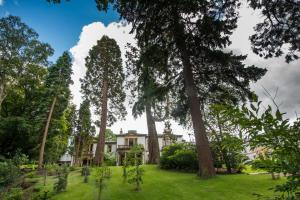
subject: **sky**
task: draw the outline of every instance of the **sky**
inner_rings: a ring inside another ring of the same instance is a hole
[[[132,27],[124,22],[120,22],[118,14],[114,11],[110,9],[107,13],[99,12],[96,8],[94,0],[74,0],[57,5],[47,3],[46,0],[0,0],[0,16],[14,15],[20,16],[23,21],[39,33],[41,40],[50,44],[55,49],[55,54],[49,59],[54,62],[63,51],[69,50],[73,58],[73,79],[74,83],[71,87],[74,103],[79,106],[81,100],[80,85],[79,78],[83,78],[85,73],[85,63],[84,59],[88,54],[89,49],[104,35],[108,36],[115,39],[120,47],[124,62],[125,45],[128,43],[135,43],[134,35],[128,33]],[[274,96],[278,89],[276,101],[282,111],[287,113],[286,117],[295,118],[297,112],[300,116],[300,61],[295,61],[289,64],[286,63],[283,57],[265,60],[256,55],[252,52],[249,37],[253,32],[253,27],[262,19],[259,12],[255,12],[244,4],[239,12],[241,16],[238,22],[238,27],[231,37],[232,43],[228,48],[237,54],[244,54],[248,55],[245,65],[255,65],[259,67],[266,68],[268,71],[264,77],[256,83],[251,84],[251,88],[256,92],[265,105],[271,104],[271,99],[265,94],[264,87]],[[131,115],[131,108],[127,105],[128,116],[125,121],[115,123],[111,128],[117,134],[121,128],[126,132],[128,130],[136,130],[141,133],[147,133],[146,119],[144,115],[135,120]],[[172,122],[172,129],[175,134],[183,134],[187,140],[188,138],[187,134],[193,131],[184,129],[175,122]],[[164,127],[163,123],[157,123],[157,127],[158,133],[162,133]],[[98,117],[94,116],[95,121]]]

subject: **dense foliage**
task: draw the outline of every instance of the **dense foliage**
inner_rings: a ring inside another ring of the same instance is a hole
[[[288,175],[286,183],[282,185],[278,185],[275,189],[275,191],[280,193],[280,195],[275,196],[274,199],[297,199],[299,195],[300,179],[300,150],[299,146],[300,138],[300,123],[298,119],[293,122],[284,118],[284,114],[276,106],[276,111],[273,111],[272,107],[268,106],[264,111],[260,102],[256,100],[248,107],[244,106],[240,109],[236,108],[231,110],[231,114],[237,119],[237,123],[247,132],[249,140],[249,144],[252,149],[263,148],[267,150],[259,157],[261,166],[263,166],[272,173],[276,172],[283,173]]]
[[[230,173],[234,170],[239,170],[238,168],[249,158],[245,155],[246,145],[246,141],[245,137],[237,124],[234,123],[235,117],[227,113],[231,111],[231,106],[219,104],[211,104],[207,110],[206,108],[205,119],[209,139],[213,154],[215,167],[221,168],[225,165],[228,173]]]
[[[196,150],[195,145],[183,143],[179,143],[177,144],[173,144],[169,146],[164,147],[160,161],[160,167],[163,169],[172,169],[188,171],[194,171],[198,170]]]

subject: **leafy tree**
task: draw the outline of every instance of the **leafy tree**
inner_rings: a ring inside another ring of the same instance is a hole
[[[135,31],[139,46],[146,44],[154,44],[167,51],[171,62],[172,72],[177,72],[176,77],[173,77],[174,85],[178,99],[179,108],[176,114],[184,113],[188,113],[191,117],[196,142],[199,161],[199,170],[198,174],[203,177],[210,177],[215,175],[215,171],[213,165],[213,161],[206,133],[202,114],[200,109],[206,97],[213,93],[222,92],[222,86],[247,90],[249,86],[249,81],[256,80],[262,76],[265,72],[252,66],[247,68],[241,63],[245,58],[244,56],[235,56],[231,53],[225,53],[221,50],[230,44],[229,38],[236,26],[238,15],[238,11],[239,1],[235,0],[226,1],[226,3],[218,1],[153,1],[136,0],[129,3],[125,0],[113,0],[107,1],[97,0],[98,10],[108,10],[108,3],[112,3],[123,18],[133,25],[132,31]],[[238,77],[242,75],[243,78]]]
[[[7,96],[9,91],[17,85],[21,84],[18,79],[27,75],[32,66],[40,65],[38,66],[46,66],[48,63],[47,58],[54,53],[50,45],[43,43],[38,40],[38,34],[24,23],[23,23],[19,17],[12,16],[5,17],[0,19],[0,50],[1,54],[0,63],[0,110],[3,101]]]
[[[221,164],[225,164],[227,169],[227,173],[232,173],[232,168],[237,169],[237,167],[243,163],[247,159],[243,155],[245,149],[244,146],[244,137],[241,133],[240,128],[234,122],[234,120],[230,114],[227,114],[230,112],[231,106],[218,104],[212,104],[207,110],[205,117],[206,126],[208,130],[208,135],[213,153],[215,162],[215,164],[223,166]]]
[[[145,111],[147,120],[148,134],[148,152],[149,150],[148,163],[155,164],[159,163],[159,159],[160,153],[157,133],[155,123],[155,118],[153,115],[153,111],[157,106],[157,104],[165,100],[167,93],[167,88],[163,85],[159,84],[159,80],[164,80],[165,78],[161,72],[166,69],[167,65],[167,56],[165,56],[163,51],[156,46],[143,46],[140,50],[136,47],[130,46],[130,50],[126,53],[127,59],[127,78],[128,76],[127,87],[130,89],[133,101],[134,101],[133,106],[132,112],[134,117],[141,116]],[[158,109],[159,113],[163,110]]]
[[[69,85],[72,84],[71,76],[72,72],[72,66],[71,59],[70,55],[65,51],[62,56],[58,58],[57,62],[49,68],[49,73],[46,79],[47,95],[48,97],[46,102],[50,102],[50,107],[46,123],[40,148],[39,156],[39,160],[38,164],[40,169],[42,168],[44,159],[44,153],[46,141],[51,120],[53,115],[54,117],[61,116],[68,105],[70,97],[70,92]]]
[[[105,141],[116,141],[116,139],[117,139],[115,134],[113,133],[111,129],[106,129],[105,132]]]
[[[264,18],[263,22],[257,24],[255,28],[256,33],[250,37],[252,44],[253,52],[264,58],[278,57],[284,54],[287,62],[294,60],[299,58],[300,46],[300,37],[299,39],[300,31],[300,2],[297,0],[279,0],[275,1],[263,0],[260,1],[256,0],[248,0],[249,4],[253,9],[260,10]],[[284,52],[284,46],[287,46],[288,48],[287,52]]]
[[[42,123],[44,116],[44,112],[45,102],[43,98],[45,90],[44,84],[47,73],[46,67],[48,64],[47,58],[54,52],[48,44],[41,43],[38,39],[38,34],[21,21],[18,17],[11,16],[0,19],[1,28],[0,39],[1,52],[0,71],[2,92],[0,110],[0,154],[10,157],[14,156],[17,149],[34,159],[37,153],[36,146],[38,142]]]
[[[82,81],[82,89],[84,94],[96,108],[96,114],[101,115],[100,122],[100,130],[94,162],[98,165],[103,163],[104,156],[105,134],[107,123],[110,125],[114,123],[119,118],[123,119],[126,114],[126,110],[123,104],[125,100],[125,93],[123,88],[124,76],[122,68],[122,62],[120,49],[115,40],[104,35],[90,51],[88,56],[86,59],[86,63],[87,71],[85,77]]]

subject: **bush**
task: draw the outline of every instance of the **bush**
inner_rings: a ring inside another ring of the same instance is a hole
[[[0,196],[2,200],[22,200],[23,194],[22,188],[11,188],[10,190],[2,195],[2,197]]]
[[[116,159],[115,155],[114,155],[110,153],[106,153],[104,156],[104,162],[106,166],[116,166]]]
[[[178,144],[173,144],[164,148],[162,152],[162,155],[160,161],[160,167],[164,169],[172,169],[188,171],[196,171],[198,168],[198,164],[196,150],[194,145],[183,143],[176,143]]]
[[[0,188],[3,187],[4,187],[14,182],[20,177],[22,173],[21,172],[20,166],[26,162],[28,161],[28,159],[26,155],[19,153],[19,150],[12,159],[3,159],[2,163],[1,161],[0,164]]]

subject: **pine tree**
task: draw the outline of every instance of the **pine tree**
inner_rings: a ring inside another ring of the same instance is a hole
[[[77,133],[75,136],[75,160],[76,164],[80,164],[81,162],[81,157],[84,150],[93,142],[94,130],[95,129],[92,125],[91,115],[90,108],[90,103],[88,100],[84,100],[80,105],[80,108],[78,114],[77,129]]]
[[[166,95],[166,90],[164,85],[159,84],[159,78],[161,81],[164,79],[164,75],[160,76],[161,72],[166,69],[166,61],[167,56],[164,56],[163,52],[155,46],[140,47],[141,49],[131,46],[130,47],[126,54],[127,60],[127,70],[128,76],[127,86],[130,90],[133,98],[133,107],[132,112],[134,117],[140,116],[141,114],[146,113],[147,124],[148,130],[148,149],[149,153],[148,158],[148,163],[154,164],[158,164],[159,162],[160,153],[158,139],[155,122],[155,116],[153,116],[153,111],[156,107],[156,103],[157,104],[164,100],[164,98]]]
[[[96,108],[96,114],[100,115],[100,130],[94,162],[97,166],[103,163],[104,156],[105,134],[106,126],[114,123],[118,119],[123,119],[126,114],[126,110],[123,104],[126,96],[124,90],[123,85],[125,77],[122,67],[122,62],[120,49],[115,40],[104,35],[90,51],[88,56],[86,59],[86,63],[87,71],[85,77],[82,81],[82,90],[84,94]]]
[[[45,84],[47,88],[47,92],[46,96],[50,106],[46,123],[44,130],[43,136],[40,149],[38,166],[40,170],[43,166],[45,146],[50,125],[53,115],[57,116],[61,116],[68,105],[70,96],[70,92],[69,85],[72,84],[71,76],[72,72],[72,66],[71,59],[70,55],[65,51],[62,56],[58,58],[57,62],[49,68],[49,73],[46,79]]]

